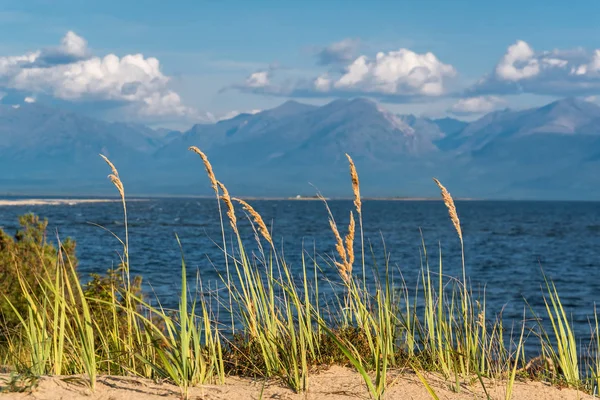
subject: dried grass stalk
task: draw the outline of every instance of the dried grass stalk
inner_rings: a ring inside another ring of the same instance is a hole
[[[463,237],[460,222],[455,205],[452,197],[449,192],[442,184],[437,178],[433,178],[434,181],[441,190],[442,198],[448,210],[450,218],[456,230],[458,235],[461,242],[463,241]]]
[[[227,207],[227,215],[230,221],[231,226],[235,233],[238,234],[237,221],[233,204],[231,198],[227,189],[220,181],[216,181],[216,183],[223,193],[220,197],[225,203]]]
[[[111,173],[108,177],[117,189],[118,189],[121,199],[124,200],[125,196],[124,191],[124,186],[122,182],[119,177]]]
[[[273,242],[269,231],[261,216],[255,209],[242,199],[236,198],[232,198],[232,200],[236,201],[241,204],[243,209],[249,213],[258,227],[260,232],[267,241],[273,246]]]
[[[103,154],[99,154],[102,159],[108,164],[112,171],[112,174],[118,177],[118,172],[116,168],[112,162],[105,156]]]
[[[350,155],[346,154],[349,164],[351,180],[352,180],[352,185],[354,196],[354,204],[359,215],[363,212],[361,209],[362,205],[360,193],[360,189],[359,180],[356,168],[354,163]]]
[[[348,257],[348,261],[350,272],[351,273],[353,264],[355,259],[354,250],[355,226],[355,222],[352,211],[350,213],[350,220],[348,229],[348,233],[345,238],[346,250]]]
[[[342,238],[333,219],[329,219],[330,225],[335,237],[336,241],[336,250],[340,256],[341,262],[336,261],[334,263],[343,279],[348,284],[350,279],[351,273],[351,265],[349,264],[347,251]]]
[[[107,176],[118,190],[123,201],[125,197],[124,190],[124,186],[119,176],[118,171],[112,162],[105,156],[101,154],[100,153],[100,157],[110,166],[112,173]]]
[[[204,165],[212,187],[215,192],[218,196],[218,187],[216,178],[212,168],[212,166],[205,153],[201,151],[198,147],[194,146],[190,146],[189,150],[194,152],[200,156],[202,160]]]

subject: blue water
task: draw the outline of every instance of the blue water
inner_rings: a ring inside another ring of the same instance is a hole
[[[555,282],[567,311],[571,313],[576,332],[582,337],[588,337],[590,330],[588,318],[592,315],[594,303],[600,300],[600,202],[520,202],[465,201],[456,203],[463,228],[468,276],[474,289],[485,287],[488,311],[492,314],[504,310],[504,317],[509,320],[521,320],[526,298],[535,310],[543,312],[542,286],[544,282],[541,269]],[[144,201],[133,201],[128,204],[129,217],[131,271],[143,277],[146,291],[153,291],[168,306],[176,306],[180,279],[180,252],[174,235],[179,235],[188,266],[190,279],[195,280],[198,271],[205,286],[213,285],[218,279],[217,269],[223,272],[223,256],[216,244],[221,242],[221,233],[215,200],[179,199],[151,199]],[[438,243],[442,250],[445,273],[457,277],[461,275],[460,245],[442,202],[424,201],[364,201],[363,207],[365,238],[370,241],[375,259],[381,265],[384,260],[383,239],[397,277],[401,272],[409,288],[415,288],[421,264],[421,230],[425,241],[432,268],[438,270]],[[119,263],[120,244],[110,233],[89,223],[99,224],[120,236],[124,233],[121,203],[94,203],[90,204],[39,206],[14,206],[0,207],[0,224],[10,235],[17,229],[17,216],[27,212],[33,212],[49,220],[49,234],[76,238],[80,272],[83,277],[92,272],[102,272]],[[337,279],[335,269],[327,267],[326,262],[335,250],[324,204],[317,201],[286,201],[262,200],[250,202],[273,229],[274,240],[296,273],[300,274],[302,248],[310,258],[314,253],[330,278]],[[351,201],[330,201],[329,205],[344,235],[352,206]],[[239,214],[240,229],[248,238],[248,248],[253,248],[251,225]]]

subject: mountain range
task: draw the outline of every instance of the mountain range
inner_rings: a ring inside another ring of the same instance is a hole
[[[329,197],[350,197],[351,191],[345,152],[352,156],[358,168],[363,196],[433,197],[438,192],[430,177],[437,177],[458,197],[516,199],[600,199],[600,105],[574,98],[563,99],[538,108],[495,111],[469,123],[451,118],[434,119],[392,113],[370,99],[337,99],[320,107],[289,101],[276,108],[253,114],[244,114],[212,124],[199,124],[184,132],[155,129],[136,124],[106,122],[36,103],[16,107],[0,105],[0,194],[48,194],[97,195],[114,193],[110,184],[104,180],[109,170],[97,154],[106,154],[117,166],[128,193],[140,195],[210,195],[210,189],[200,158],[186,149],[192,145],[200,147],[209,157],[217,175],[235,194],[243,196],[280,196],[311,195],[319,190]]]

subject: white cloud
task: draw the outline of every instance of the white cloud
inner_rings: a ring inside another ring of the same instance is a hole
[[[540,70],[540,64],[537,58],[535,58],[535,54],[531,47],[526,42],[519,40],[508,48],[506,53],[496,67],[496,75],[503,80],[516,81],[524,78],[528,78],[539,74]]]
[[[459,115],[482,114],[490,112],[507,105],[507,101],[495,96],[480,96],[468,98],[460,99],[453,105],[452,105],[448,111],[454,114]]]
[[[408,95],[439,96],[445,93],[445,84],[447,80],[456,76],[456,70],[450,65],[440,62],[433,53],[419,54],[407,49],[402,49],[386,53],[379,52],[374,60],[370,61],[366,56],[359,57],[346,69],[346,73],[333,86],[342,90],[357,90],[369,93],[377,93],[391,95]]]
[[[267,71],[260,71],[251,74],[246,80],[245,85],[250,88],[259,88],[266,87],[270,85],[269,72]]]
[[[315,78],[287,78],[281,83],[273,82],[270,71],[262,71],[251,74],[243,84],[233,86],[243,91],[283,96],[319,97],[326,96],[347,96],[368,95],[393,100],[407,101],[411,98],[420,97],[435,97],[447,94],[450,82],[456,77],[457,73],[453,66],[442,62],[431,52],[420,54],[407,49],[395,51],[377,53],[373,60],[365,55],[359,56],[352,61],[340,72],[331,71],[321,74]]]
[[[87,41],[70,30],[63,38],[61,42],[60,50],[67,54],[82,58],[87,56],[88,51],[87,46]]]
[[[359,40],[349,38],[333,43],[320,49],[316,55],[318,60],[318,65],[326,65],[344,63],[351,61],[355,58],[360,44]]]
[[[103,57],[91,56],[85,40],[73,32],[68,32],[58,47],[40,50],[19,56],[0,57],[0,87],[49,95],[61,100],[76,101],[112,101],[126,105],[128,110],[132,110],[140,115],[153,116],[194,116],[194,111],[184,106],[178,94],[168,88],[169,78],[162,73],[158,59],[137,54],[120,57],[114,54],[109,54]]]
[[[314,87],[316,91],[323,92],[327,92],[330,90],[331,86],[331,81],[328,76],[327,74],[324,74],[315,79],[314,83]]]
[[[19,56],[0,57],[0,80],[8,76],[12,75],[16,73],[22,68],[33,64],[35,60],[40,56],[40,52],[33,52],[25,55]]]
[[[25,103],[35,103],[36,101],[37,100],[33,97],[25,97],[24,100]]]
[[[586,96],[600,93],[600,50],[596,50],[591,54],[582,49],[557,49],[549,51],[536,51],[526,42],[520,40],[509,47],[491,74],[485,76],[472,87],[467,90],[468,95],[491,94],[528,93],[543,95],[566,96]]]

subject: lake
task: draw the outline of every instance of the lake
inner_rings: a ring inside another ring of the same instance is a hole
[[[543,313],[541,286],[544,282],[541,270],[556,283],[564,306],[572,314],[576,332],[584,339],[589,335],[589,320],[595,302],[600,299],[600,202],[535,202],[457,201],[457,207],[463,229],[468,276],[474,289],[485,288],[488,310],[494,314],[504,308],[505,319],[520,320],[526,298],[535,310]],[[180,280],[180,253],[175,234],[180,238],[188,267],[190,280],[195,280],[197,271],[207,287],[218,281],[218,269],[224,272],[223,256],[218,247],[221,237],[216,201],[207,199],[177,199],[167,198],[128,202],[131,273],[142,275],[146,291],[154,291],[166,306],[176,307]],[[461,276],[460,244],[442,201],[390,201],[366,200],[363,204],[365,238],[369,240],[372,250],[367,249],[368,256],[382,265],[384,261],[384,244],[397,277],[400,271],[409,288],[414,289],[418,280],[422,257],[421,232],[423,236],[432,268],[437,271],[439,246],[442,252],[445,273],[457,277]],[[116,202],[67,205],[0,206],[0,226],[13,235],[17,227],[17,216],[27,212],[33,212],[49,220],[49,235],[76,238],[79,270],[83,278],[93,272],[101,273],[119,263],[120,244],[110,233],[92,224],[98,224],[120,236],[124,233],[121,204]],[[334,253],[334,242],[323,203],[319,201],[257,200],[250,202],[273,230],[273,238],[296,273],[300,274],[302,248],[309,259],[315,254],[330,279],[338,279],[336,271],[325,264]],[[344,236],[352,207],[351,201],[333,200],[328,203]],[[248,249],[255,248],[250,224],[239,214],[240,231],[247,237]]]

